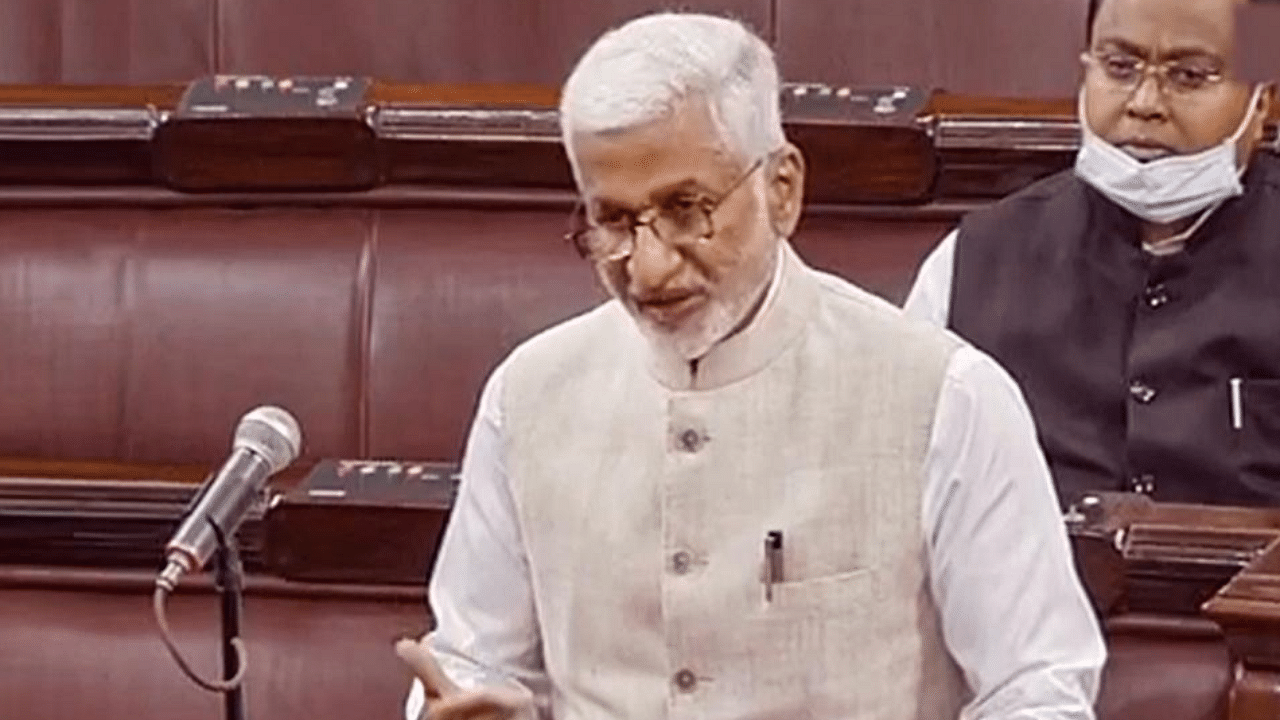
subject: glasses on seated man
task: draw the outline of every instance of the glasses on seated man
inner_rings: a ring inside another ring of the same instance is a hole
[[[1096,67],[1118,90],[1131,91],[1137,88],[1149,75],[1153,75],[1162,90],[1175,95],[1189,95],[1205,89],[1210,89],[1222,82],[1225,77],[1220,59],[1210,56],[1198,56],[1161,62],[1153,62],[1129,50],[1110,48],[1098,48],[1082,54],[1083,61]]]
[[[908,312],[946,326],[1003,362],[1024,385],[1064,508],[1093,491],[1131,491],[1169,502],[1275,506],[1280,496],[1280,351],[1273,318],[1280,296],[1273,269],[1280,263],[1280,160],[1265,149],[1273,142],[1266,126],[1276,103],[1275,62],[1264,68],[1275,34],[1242,44],[1257,29],[1238,19],[1246,0],[1091,0],[1078,99],[1080,146],[1074,166],[965,217],[924,262],[906,304]],[[1242,69],[1241,61],[1253,57],[1259,65]]]

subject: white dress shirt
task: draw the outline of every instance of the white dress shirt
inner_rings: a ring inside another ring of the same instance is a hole
[[[910,316],[924,320],[939,327],[948,326],[956,246],[959,230],[951,231],[930,253],[922,263],[904,305],[904,311]]]
[[[967,345],[953,354],[945,375],[926,459],[926,480],[921,507],[931,592],[942,619],[944,640],[974,695],[960,717],[964,720],[1091,720],[1105,650],[1093,611],[1077,579],[1056,498],[1026,404],[1014,382],[993,360]],[[497,677],[517,677],[537,691],[545,689],[546,677],[541,670],[535,600],[504,460],[504,423],[500,411],[504,367],[496,369],[482,392],[462,469],[462,483],[428,593],[438,625],[429,642],[446,671],[463,687],[482,685]],[[406,706],[407,717],[416,719],[424,702],[421,683],[415,683]],[[935,312],[940,297],[944,323],[950,271],[946,253],[948,283],[940,296],[928,298]]]

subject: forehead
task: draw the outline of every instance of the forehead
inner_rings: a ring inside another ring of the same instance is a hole
[[[644,204],[655,191],[683,183],[697,183],[710,188],[727,172],[735,170],[734,159],[704,103],[685,102],[660,119],[632,128],[599,134],[578,134],[571,137],[583,196],[593,200],[606,200],[623,204]]]
[[[1234,8],[1243,0],[1104,0],[1098,12],[1093,29],[1094,45],[1117,42],[1135,46],[1149,52],[1162,54],[1196,52],[1227,58],[1232,55],[1234,43]]]

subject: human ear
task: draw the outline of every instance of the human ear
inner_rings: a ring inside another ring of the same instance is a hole
[[[770,222],[776,235],[780,237],[790,237],[794,232],[799,220],[803,206],[805,173],[806,169],[804,157],[799,148],[788,142],[780,150],[776,151],[768,164],[767,197]]]

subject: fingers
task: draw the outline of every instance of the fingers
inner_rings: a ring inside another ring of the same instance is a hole
[[[491,688],[470,692],[462,692],[440,700],[431,704],[423,720],[513,720],[519,717],[522,711],[529,707],[531,701],[528,694],[505,688]]]
[[[427,697],[431,699],[442,699],[458,694],[459,689],[442,670],[434,656],[422,643],[408,638],[396,641],[394,648],[396,655],[409,666],[414,675],[423,682]]]
[[[446,675],[433,655],[422,642],[406,638],[395,642],[394,651],[410,668],[414,675],[423,683],[429,703],[423,720],[514,720],[532,705],[532,696],[526,689],[510,687],[489,687],[474,691],[463,691]]]

